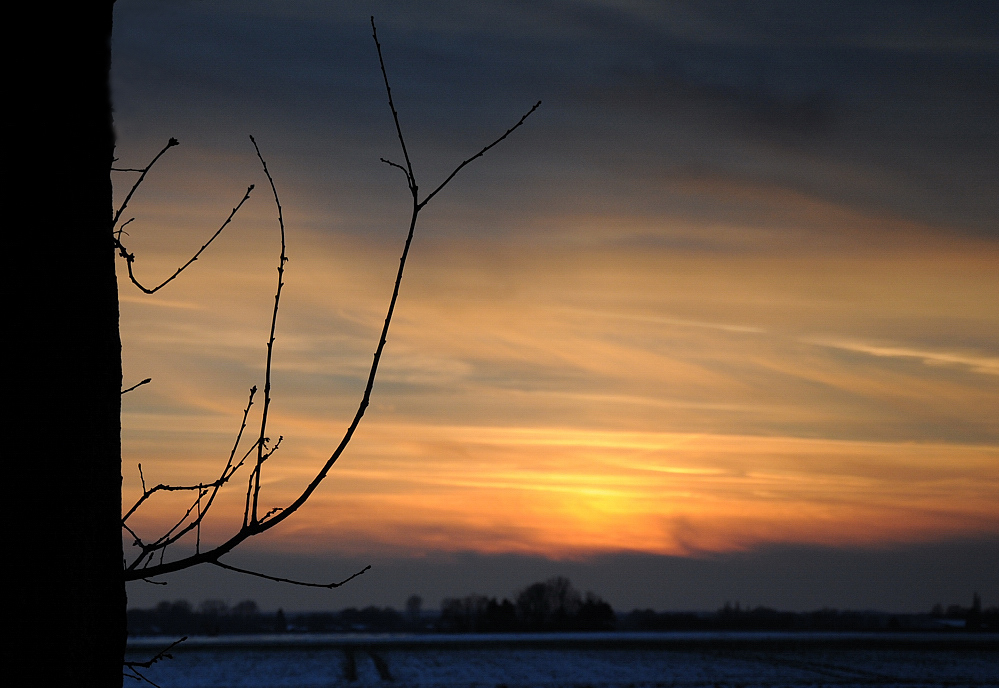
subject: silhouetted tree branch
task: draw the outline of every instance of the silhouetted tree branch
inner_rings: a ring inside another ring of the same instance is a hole
[[[150,383],[152,381],[151,378],[145,378],[145,379],[128,388],[121,391],[122,396],[123,395],[134,390],[139,387]]]
[[[137,171],[141,173],[131,188],[123,202],[115,212],[112,219],[111,225],[113,230],[117,226],[124,211],[132,197],[144,181],[146,175],[159,159],[172,147],[179,145],[179,141],[175,138],[171,137],[168,142],[164,147],[152,160],[146,167],[137,169],[129,168],[119,168],[111,167],[112,171],[130,172]]]
[[[201,490],[211,488],[219,488],[230,479],[233,473],[238,469],[253,450],[253,447],[244,454],[237,465],[233,467],[233,461],[247,423],[247,419],[257,388],[253,387],[250,391],[248,403],[244,410],[241,425],[226,465],[219,479],[211,483],[192,486],[176,486],[161,484],[147,490],[140,463],[138,467],[143,488],[143,494],[133,506],[122,518],[123,523],[150,497],[155,493],[161,491],[186,491]]]
[[[111,171],[124,172],[140,172],[139,176],[130,189],[122,203],[114,213],[111,222],[114,246],[119,251],[119,256],[125,259],[129,277],[133,284],[146,294],[153,294],[172,281],[194,262],[223,231],[249,197],[254,187],[250,185],[241,200],[232,210],[229,216],[212,236],[185,264],[180,267],[169,277],[158,285],[152,288],[148,288],[141,284],[135,276],[133,270],[135,255],[129,252],[123,244],[121,238],[125,233],[123,228],[136,219],[131,218],[119,226],[120,219],[129,202],[144,181],[147,174],[161,157],[171,148],[179,145],[179,141],[175,138],[171,137],[166,145],[144,168],[120,168],[112,167]]]
[[[419,200],[418,185],[395,106],[373,16],[371,25],[390,108],[406,166],[382,159],[386,163],[403,171],[413,200],[408,231],[386,314],[358,408],[336,448],[295,500],[285,506],[272,508],[261,518],[259,512],[263,465],[280,446],[281,438],[271,447],[267,429],[271,399],[271,376],[276,327],[284,281],[284,268],[288,261],[283,211],[275,183],[255,139],[250,138],[272,190],[281,236],[278,278],[271,318],[264,374],[263,400],[259,432],[251,447],[236,461],[256,388],[251,390],[240,428],[228,459],[218,478],[210,483],[176,486],[159,484],[147,490],[143,476],[143,494],[122,518],[122,527],[141,551],[124,569],[125,581],[147,579],[204,564],[211,564],[227,570],[279,582],[312,587],[336,588],[364,573],[368,567],[339,582],[324,584],[303,582],[248,570],[223,563],[220,559],[248,539],[274,528],[301,508],[323,481],[348,445],[367,408],[399,294],[400,287],[420,212],[465,166],[508,137],[539,107],[540,101],[521,117],[519,121],[474,155],[463,161],[423,200]],[[201,526],[218,493],[255,451],[256,459],[248,477],[243,520],[238,530],[221,543],[202,551],[200,536]],[[126,522],[158,492],[195,491],[191,505],[173,527],[153,542],[144,542]],[[115,244],[120,256],[126,260],[130,278],[144,293],[151,294],[170,282],[199,257],[229,223],[252,191],[252,186],[220,228],[192,258],[163,283],[152,289],[144,288],[132,275],[133,256],[121,244],[121,227],[116,231]],[[193,531],[196,535],[195,553],[170,561],[165,559],[165,550]],[[152,166],[177,140],[171,139],[167,146],[144,168],[139,169],[141,175],[114,216],[115,227],[132,196]],[[160,561],[152,563],[158,553]]]
[[[367,565],[361,570],[338,582],[324,583],[314,583],[306,582],[280,577],[273,576],[229,565],[215,560],[212,564],[224,569],[273,581],[307,587],[312,587],[330,589],[340,587],[355,578],[363,574],[371,568],[371,565]]]
[[[219,228],[203,246],[185,263],[181,266],[169,277],[157,286],[150,288],[143,285],[134,275],[133,266],[135,255],[127,251],[121,240],[123,227],[134,220],[133,218],[126,222],[115,233],[113,239],[120,256],[125,259],[129,278],[134,285],[146,294],[152,295],[171,282],[200,257],[200,256],[222,232],[231,221],[241,207],[249,198],[254,186],[250,185],[242,198]]]
[[[150,668],[156,663],[165,659],[172,659],[173,657],[170,651],[174,648],[187,640],[187,636],[184,636],[162,650],[150,659],[144,662],[130,661],[123,662],[123,667],[131,673],[123,673],[123,676],[148,683],[159,688],[159,686],[138,671],[139,668]]]
[[[250,139],[270,185],[277,210],[281,241],[281,251],[278,267],[278,278],[272,314],[269,338],[267,344],[265,372],[264,397],[257,448],[257,458],[253,481],[252,513],[249,519],[254,523],[258,522],[257,514],[260,488],[261,471],[263,463],[278,447],[265,455],[264,450],[268,415],[271,399],[271,379],[274,341],[281,294],[284,285],[283,278],[285,264],[288,260],[286,253],[286,237],[282,206],[271,174],[255,140],[251,134]],[[247,516],[244,515],[244,524]]]

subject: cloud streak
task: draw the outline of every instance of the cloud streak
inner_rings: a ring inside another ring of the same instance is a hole
[[[955,365],[970,368],[973,372],[990,375],[999,375],[999,357],[976,356],[963,353],[945,352],[937,352],[899,347],[883,346],[878,346],[856,342],[814,339],[810,343],[844,350],[863,353],[879,357],[913,358],[921,361],[927,365]]]

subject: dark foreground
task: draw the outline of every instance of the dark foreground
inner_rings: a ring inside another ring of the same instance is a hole
[[[173,652],[174,657],[141,672],[162,688],[239,686],[256,687],[385,686],[515,688],[536,686],[586,688],[700,687],[861,686],[999,686],[999,636],[992,634],[921,634],[682,633],[616,634],[581,634],[442,636],[293,635],[193,638]],[[129,659],[146,659],[173,639],[145,638],[131,642]]]

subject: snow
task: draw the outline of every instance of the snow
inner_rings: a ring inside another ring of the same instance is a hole
[[[637,638],[630,645],[617,634],[618,646],[608,639],[601,643],[598,636],[451,636],[302,636],[193,638],[185,649],[142,673],[164,688],[279,687],[312,688],[338,686],[357,688],[387,687],[440,688],[698,688],[729,686],[743,688],[901,686],[916,688],[944,686],[999,687],[999,641],[947,647],[927,643],[926,648],[895,649],[862,649],[839,646],[812,636],[799,650],[775,644],[774,649],[759,649],[759,644],[726,637],[712,649],[711,642],[681,649],[636,646]],[[130,658],[143,659],[170,642],[150,640],[130,646]]]

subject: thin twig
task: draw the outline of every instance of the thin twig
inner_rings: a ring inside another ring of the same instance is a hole
[[[160,685],[154,682],[134,668],[128,666],[128,671],[133,672],[130,674],[123,672],[123,677],[132,679],[138,681],[143,681],[157,688],[162,688]]]
[[[230,223],[237,212],[248,199],[255,185],[250,185],[242,198],[219,228],[203,246],[183,265],[176,270],[171,276],[155,287],[148,288],[138,281],[134,274],[133,267],[136,258],[134,253],[129,253],[121,242],[120,236],[114,239],[115,246],[119,252],[119,256],[125,259],[129,277],[133,284],[143,292],[151,295],[170,283],[199,258],[201,254],[205,251]]]
[[[142,546],[143,544],[141,539],[127,524],[123,523],[122,525],[124,530],[130,534],[134,538],[133,545],[136,546]]]
[[[393,101],[390,84],[388,79],[380,44],[377,37],[377,32],[375,24],[374,16],[370,16],[370,20],[372,28],[372,33],[377,52],[389,103],[401,147],[406,163],[405,170],[410,188],[415,200],[418,188],[415,179],[413,168],[404,139],[398,115]],[[395,165],[402,169],[402,165]]]
[[[197,501],[198,509],[198,513],[196,533],[196,547],[195,549],[196,553],[200,553],[201,533],[201,524],[203,517],[201,506],[201,499],[204,494],[199,484],[198,498]]]
[[[123,662],[124,666],[130,667],[149,668],[156,663],[165,659],[173,659],[173,656],[168,653],[175,647],[186,641],[188,637],[184,636],[159,652],[152,658],[144,662]]]
[[[144,662],[123,662],[123,667],[130,671],[135,675],[123,674],[123,676],[144,681],[158,688],[160,687],[137,670],[139,668],[150,668],[156,663],[165,659],[173,659],[173,655],[169,652],[175,647],[187,640],[186,635],[159,652],[151,659]]]
[[[175,543],[188,532],[197,526],[198,521],[196,519],[190,523],[179,532],[174,533],[184,525],[188,518],[198,505],[196,500],[169,530],[156,541],[150,544],[143,545],[142,549],[150,552],[159,551],[161,555],[160,559],[162,564],[164,551],[168,546]]]
[[[252,134],[250,138],[271,187],[278,214],[278,220],[280,229],[281,249],[278,268],[278,279],[272,315],[269,338],[267,344],[267,350],[265,370],[264,398],[261,416],[260,432],[258,438],[257,460],[255,472],[255,480],[252,503],[251,522],[256,523],[260,487],[261,483],[261,468],[264,460],[263,448],[271,396],[272,357],[281,293],[284,285],[283,281],[284,267],[288,259],[286,253],[286,236],[283,218],[283,212],[276,187],[267,165]]]
[[[127,389],[121,391],[121,395],[128,393],[141,386],[147,384],[151,382],[151,378],[147,378]]]
[[[114,233],[116,234],[118,239],[120,240],[121,235],[128,235],[128,233],[124,231],[124,227],[125,227],[137,219],[133,217],[121,224]]]
[[[461,169],[499,143],[509,136],[515,130],[520,127],[531,114],[541,106],[540,99],[528,112],[523,115],[519,121],[498,138],[475,154],[458,165],[446,179],[418,205],[422,208],[453,179]]]
[[[255,386],[250,389],[248,402],[244,410],[241,424],[227,462],[218,480],[203,487],[216,488],[206,510],[210,507],[218,488],[225,484],[242,464],[253,448],[249,450],[235,468],[232,468],[233,461],[247,423],[248,414],[253,404],[253,399],[257,390]],[[187,486],[175,486],[160,484],[151,489],[147,490],[140,463],[138,467],[143,489],[143,495],[123,517],[123,523],[148,499],[155,493],[161,491],[191,491],[202,488],[202,484]]]
[[[149,564],[152,556],[156,551],[160,551],[162,564],[162,554],[166,547],[177,542],[193,529],[199,528],[220,489],[243,465],[255,446],[254,444],[234,467],[225,469],[227,472],[217,480],[212,483],[205,485],[184,486],[158,485],[141,498],[125,517],[131,516],[146,497],[157,491],[184,491],[199,490],[199,499],[208,493],[208,489],[201,488],[211,488],[211,495],[207,504],[196,519],[183,525],[197,506],[198,500],[193,503],[180,518],[177,523],[153,543],[143,543],[137,536],[133,545],[140,547],[141,553],[125,570],[130,571],[139,568],[145,569]],[[123,526],[129,533],[135,533],[125,525],[123,519]],[[142,566],[143,559],[150,556]]]
[[[143,478],[144,494],[123,518],[122,524],[124,529],[134,537],[133,545],[139,547],[141,552],[133,562],[126,567],[126,571],[140,570],[148,567],[152,556],[158,549],[161,553],[161,560],[166,547],[178,541],[193,529],[198,529],[198,540],[195,552],[200,551],[200,528],[219,491],[243,465],[256,445],[250,447],[235,466],[232,466],[235,454],[246,426],[247,416],[252,405],[256,387],[252,387],[250,393],[250,397],[244,412],[240,429],[220,478],[212,483],[187,486],[177,486],[161,484],[146,491]],[[125,522],[149,497],[159,491],[189,491],[197,489],[199,493],[195,502],[172,528],[154,542],[145,544]],[[197,518],[178,531],[197,505],[199,513]],[[200,502],[210,492],[210,496],[202,510],[200,506]]]
[[[405,167],[399,164],[384,158],[380,158],[380,161],[386,164],[399,169],[405,173],[407,177],[407,182],[409,179],[409,174]]]
[[[142,183],[146,175],[159,159],[162,156],[172,147],[179,145],[179,141],[175,138],[171,137],[168,142],[164,147],[152,160],[146,167],[138,170],[126,170],[129,171],[139,171],[141,174],[128,193],[122,204],[115,213],[112,219],[111,226],[113,227],[117,226],[121,216],[127,206],[129,201]]]
[[[300,586],[333,589],[341,586],[361,575],[371,568],[371,564],[342,581],[324,584],[305,582],[274,576],[232,566],[215,560],[210,563],[221,568],[235,572],[253,576],[277,582],[286,583]]]

